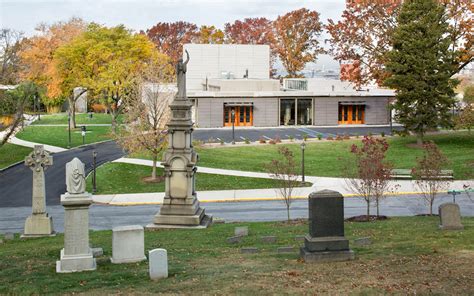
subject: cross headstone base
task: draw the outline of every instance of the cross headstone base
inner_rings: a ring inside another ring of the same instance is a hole
[[[43,213],[39,214],[33,214],[26,218],[24,232],[21,236],[21,238],[28,238],[41,237],[54,236],[56,235],[54,231],[52,219],[47,213]]]
[[[64,247],[60,253],[60,261],[56,261],[56,273],[68,273],[86,271],[91,271],[96,270],[96,261],[93,256],[92,251],[88,254],[78,255],[64,255]]]

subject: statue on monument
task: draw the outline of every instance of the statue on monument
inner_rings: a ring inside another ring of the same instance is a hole
[[[78,158],[74,158],[72,161],[66,164],[66,180],[67,192],[71,194],[80,194],[85,192],[86,185],[85,180],[85,170],[84,165]]]
[[[179,59],[177,65],[176,64],[177,82],[178,90],[177,97],[180,98],[185,98],[186,90],[186,78],[187,64],[189,61],[189,54],[187,50],[185,50],[186,55],[187,57],[185,62],[184,63],[182,58]]]

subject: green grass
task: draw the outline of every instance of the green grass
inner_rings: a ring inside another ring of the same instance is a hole
[[[0,169],[7,167],[17,162],[24,160],[27,155],[32,151],[32,148],[25,147],[8,143],[7,143],[1,147],[0,148]]]
[[[111,124],[111,118],[112,118],[110,114],[100,113],[94,113],[91,120],[86,113],[76,113],[76,124]],[[33,122],[33,125],[38,124],[63,124],[68,125],[68,115],[65,113],[58,113],[60,114],[42,115],[41,120]],[[119,116],[118,121],[121,124],[123,116]]]
[[[28,126],[16,135],[17,138],[38,143],[67,148],[68,144],[68,128],[61,126]],[[111,132],[111,128],[107,126],[88,126],[85,138],[85,144],[93,143],[108,140],[112,138]],[[71,147],[74,147],[82,145],[82,141],[81,128],[71,129]]]
[[[107,163],[97,169],[97,194],[139,193],[158,192],[165,192],[165,182],[155,183],[145,183],[142,178],[151,176],[151,167],[146,166],[120,163]],[[201,173],[198,171],[196,179],[196,189],[201,191],[210,190],[252,189],[269,188],[275,188],[276,186],[273,180],[269,179],[242,177]],[[92,192],[92,174],[87,179],[87,191]],[[163,176],[163,169],[157,168],[157,176]],[[310,183],[305,183],[306,186],[310,186]]]
[[[339,295],[422,294],[448,294],[469,295],[474,292],[472,282],[474,251],[474,218],[466,218],[462,220],[466,230],[460,231],[439,231],[437,217],[405,217],[370,223],[345,223],[347,236],[357,257],[355,261],[312,264],[301,263],[297,253],[282,255],[276,253],[277,246],[299,246],[303,243],[294,239],[296,235],[306,234],[308,230],[307,223],[255,223],[221,224],[202,230],[173,230],[147,231],[145,235],[145,251],[162,247],[168,251],[169,278],[151,282],[148,277],[148,263],[116,264],[110,263],[112,236],[111,231],[92,231],[90,237],[91,245],[104,249],[104,256],[97,258],[97,271],[63,274],[55,274],[55,264],[63,247],[63,234],[49,238],[7,241],[0,247],[0,294],[148,294],[163,293],[167,294],[260,295],[284,294],[289,295],[314,293]],[[226,238],[232,236],[235,226],[249,226],[249,235],[239,244],[231,245],[226,242]],[[374,244],[367,247],[357,247],[352,244],[353,238],[370,236]],[[253,255],[240,255],[240,248],[254,246],[260,248],[260,253]],[[265,244],[260,241],[260,236],[277,235],[277,243]]]
[[[260,172],[265,171],[265,165],[277,156],[278,145],[263,145],[259,146],[227,147],[210,148],[202,147],[197,149],[200,157],[198,166]],[[343,177],[345,166],[350,155],[350,145],[360,143],[361,139],[356,140],[334,141],[308,142],[305,151],[305,171],[307,175],[334,177]],[[446,133],[426,136],[426,140],[433,140],[440,148],[450,161],[448,169],[453,169],[455,179],[474,179],[474,133],[470,134],[466,132],[457,132],[455,133]],[[387,155],[387,159],[393,162],[395,168],[410,169],[415,165],[416,158],[422,155],[422,149],[409,146],[416,143],[415,137],[398,137],[387,138],[390,145]],[[296,160],[300,161],[301,157],[300,144],[284,144],[295,153]]]

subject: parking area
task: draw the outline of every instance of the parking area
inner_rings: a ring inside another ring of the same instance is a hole
[[[318,138],[318,134],[322,137],[320,138],[335,137],[339,135],[361,136],[369,134],[378,135],[382,133],[389,136],[394,131],[403,129],[399,125],[391,127],[389,126],[358,126],[328,127],[312,127],[308,126],[292,127],[266,128],[256,128],[252,127],[244,128],[236,128],[234,134],[234,138],[236,142],[243,142],[247,139],[252,142],[257,141],[261,138],[267,140],[274,139],[278,137],[283,140],[288,139],[302,140],[305,136],[309,138]],[[218,142],[223,141],[227,143],[233,141],[232,128],[224,127],[226,128],[206,129],[201,129],[197,128],[193,133],[193,139],[208,142]]]

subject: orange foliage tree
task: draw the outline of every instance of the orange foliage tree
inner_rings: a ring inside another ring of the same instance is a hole
[[[320,21],[318,12],[303,8],[298,10],[292,11],[282,16],[279,16],[273,23],[275,35],[274,48],[287,72],[289,77],[296,77],[300,75],[297,73],[304,69],[306,63],[315,61],[318,53],[323,52],[317,39],[322,31],[322,24]]]
[[[60,86],[62,82],[62,78],[58,74],[56,65],[53,59],[55,50],[63,45],[68,43],[73,39],[81,34],[86,29],[86,23],[82,20],[78,18],[73,18],[66,22],[59,22],[49,26],[44,24],[39,25],[36,29],[39,33],[31,38],[25,39],[22,43],[22,48],[20,52],[20,57],[22,61],[22,70],[20,74],[22,79],[32,81],[38,85],[46,88],[46,98],[43,99],[43,103],[48,107],[52,106],[56,106],[62,103],[68,94],[63,94]]]
[[[384,67],[386,60],[386,54],[391,48],[391,37],[397,25],[397,18],[400,12],[402,0],[392,1],[365,1],[347,2],[346,7],[339,22],[329,19],[326,28],[331,37],[329,41],[331,45],[329,52],[335,59],[342,61],[350,61],[357,65],[355,75],[349,75],[348,79],[359,85],[374,81],[380,84],[388,77]],[[439,0],[445,5],[450,25],[449,30],[452,42],[451,47],[452,52],[459,50],[461,54],[456,56],[452,63],[458,64],[455,74],[473,60],[473,16],[474,6],[471,1],[461,0]]]

